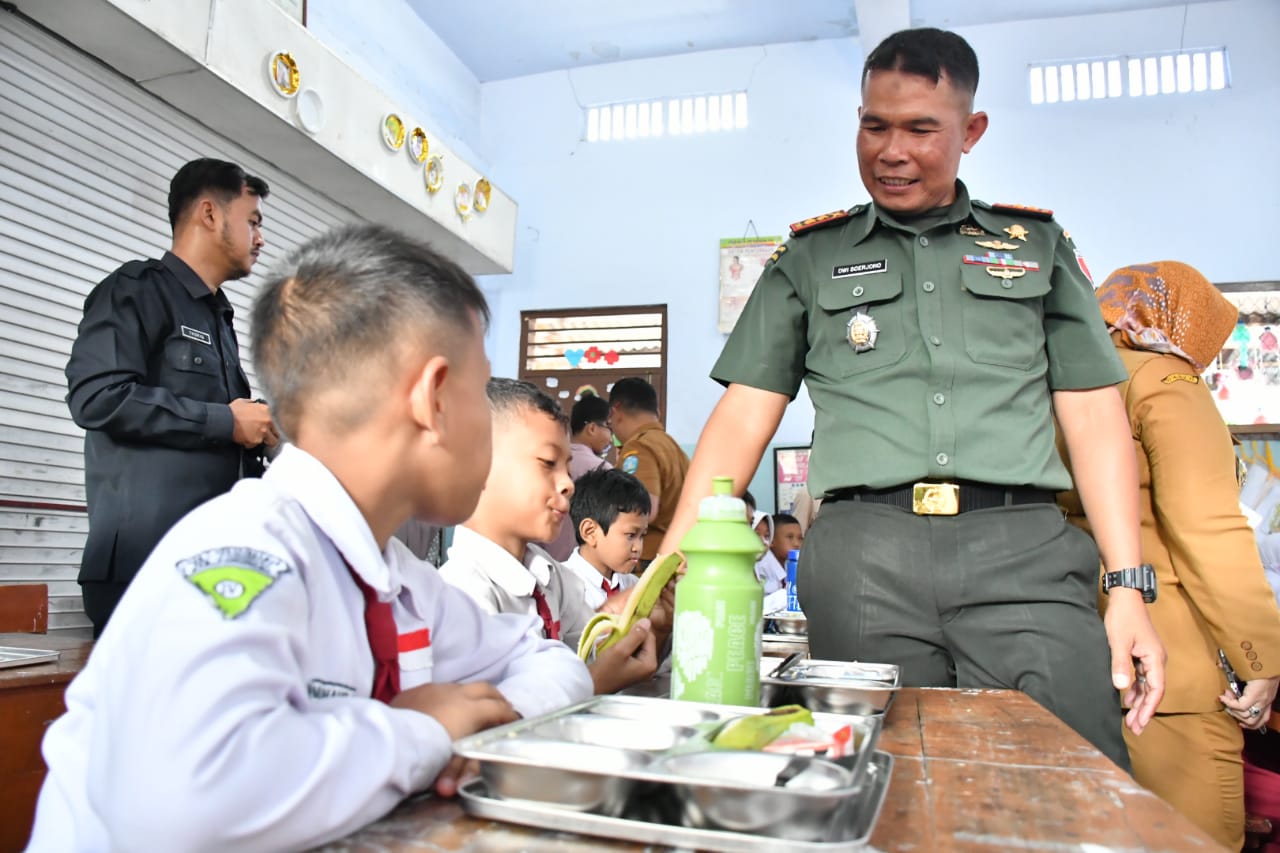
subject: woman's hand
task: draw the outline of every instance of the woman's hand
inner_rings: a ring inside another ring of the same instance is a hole
[[[1237,698],[1228,691],[1219,697],[1227,712],[1237,720],[1242,728],[1249,730],[1259,730],[1263,728],[1271,716],[1272,704],[1275,700],[1280,682],[1280,677],[1253,680],[1246,683],[1241,696]]]

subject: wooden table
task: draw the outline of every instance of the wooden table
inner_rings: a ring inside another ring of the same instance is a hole
[[[1031,851],[1219,851],[1216,843],[1032,700],[1017,691],[904,689],[891,709],[878,747],[896,756],[890,787],[870,844],[877,850],[925,853]],[[651,848],[583,836],[548,832],[466,817],[458,803],[422,795],[403,804],[384,819],[324,849],[330,853],[403,853],[475,850],[585,853],[598,850],[637,851]]]
[[[0,851],[22,850],[29,837],[36,800],[47,769],[39,750],[47,726],[64,712],[63,695],[67,685],[83,667],[93,644],[87,635],[78,633],[48,635],[4,632],[0,637],[0,645],[61,651],[57,662],[0,669]]]

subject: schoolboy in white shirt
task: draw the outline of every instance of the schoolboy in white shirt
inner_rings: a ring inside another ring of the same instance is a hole
[[[616,469],[599,469],[577,478],[570,506],[570,520],[578,545],[563,564],[583,581],[587,605],[594,610],[602,606],[610,595],[629,589],[639,581],[634,573],[639,561],[651,505],[648,489],[634,476]]]
[[[431,787],[453,794],[462,764],[452,756],[451,741],[490,726],[555,709],[591,695],[589,672],[563,644],[542,639],[535,618],[486,615],[391,536],[410,516],[453,525],[472,513],[489,470],[491,431],[485,387],[489,372],[482,337],[488,306],[468,274],[424,245],[377,226],[355,226],[316,239],[298,251],[263,288],[253,310],[253,353],[278,426],[291,441],[261,480],[248,480],[189,514],[171,529],[145,563],[83,670],[66,692],[67,713],[52,725],[42,747],[50,771],[40,795],[30,851],[139,849],[256,851],[310,848],[346,834],[384,815],[407,795]]]
[[[448,560],[440,572],[442,579],[467,593],[481,607],[489,612],[533,614],[541,620],[545,638],[559,639],[575,649],[587,622],[596,614],[585,602],[584,583],[534,542],[549,540],[566,519],[574,486],[568,470],[569,448],[568,422],[555,400],[529,382],[497,378],[489,381],[487,391],[493,415],[493,461],[489,476],[473,515],[455,530]],[[649,677],[656,671],[658,638],[648,618],[639,620],[628,635],[598,655],[590,667],[596,693],[609,693]]]

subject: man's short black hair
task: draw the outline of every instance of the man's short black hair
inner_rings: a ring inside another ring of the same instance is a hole
[[[628,412],[643,412],[658,415],[659,411],[657,392],[650,383],[639,377],[627,377],[617,381],[612,387],[610,394],[609,403],[611,408],[616,405]]]
[[[568,431],[569,421],[555,399],[530,382],[508,378],[496,377],[489,380],[486,389],[491,411],[497,420],[517,413],[522,410],[540,412],[549,416]]]
[[[576,434],[580,433],[591,423],[605,424],[609,417],[609,403],[595,394],[586,393],[573,405],[570,417],[571,433]]]
[[[309,399],[340,385],[349,401],[340,415],[331,412],[330,423],[340,430],[358,425],[383,389],[374,373],[380,363],[393,364],[402,354],[404,341],[421,340],[448,354],[463,328],[480,335],[489,317],[485,298],[469,274],[425,244],[379,225],[352,225],[332,231],[306,242],[281,264],[259,292],[252,311],[252,350],[259,380],[271,404],[276,421],[286,433],[291,432]]]
[[[972,96],[976,93],[979,77],[978,59],[971,46],[958,34],[934,28],[918,28],[899,31],[885,38],[867,57],[864,64],[861,82],[864,86],[868,76],[872,71],[895,71],[927,78],[936,83],[945,75],[953,87]]]
[[[177,222],[191,205],[206,193],[212,194],[223,206],[239,196],[245,188],[261,199],[269,197],[269,188],[266,182],[259,177],[249,175],[238,165],[225,161],[208,158],[202,158],[185,163],[171,180],[168,198],[168,212],[171,229],[176,229]]]
[[[794,524],[799,525],[800,523],[798,519],[792,515],[787,513],[775,513],[773,516],[775,530],[782,525],[787,524]]]
[[[583,541],[580,531],[582,520],[593,519],[605,534],[621,513],[635,513],[646,517],[651,509],[650,495],[645,485],[632,475],[619,470],[600,467],[584,474],[575,481],[575,490],[571,499],[570,514],[577,543],[581,545]]]

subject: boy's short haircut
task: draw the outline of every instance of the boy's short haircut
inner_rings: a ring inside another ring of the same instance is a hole
[[[644,379],[637,377],[626,377],[616,382],[610,391],[609,407],[616,405],[628,412],[641,412],[659,414],[658,396],[654,387]]]
[[[588,472],[577,479],[570,506],[570,514],[577,543],[582,546],[583,540],[580,531],[582,521],[589,519],[594,520],[605,534],[621,513],[634,513],[646,516],[651,512],[651,500],[647,488],[634,476],[618,469],[609,469],[601,467]]]
[[[786,524],[794,524],[799,525],[800,523],[798,519],[792,515],[787,513],[775,513],[773,518],[775,529],[780,526]]]
[[[478,334],[487,324],[490,315],[484,296],[466,271],[425,244],[382,225],[346,225],[309,241],[294,252],[260,290],[252,311],[252,348],[257,374],[272,408],[273,417],[287,436],[292,432],[309,400],[336,387],[344,391],[341,409],[327,413],[331,427],[346,432],[360,424],[380,397],[405,346],[420,343],[437,353],[451,353],[468,329]]]
[[[947,77],[953,87],[972,96],[976,93],[979,77],[979,66],[975,52],[965,39],[955,33],[935,28],[916,28],[899,31],[888,36],[866,57],[860,83],[865,86],[868,75],[874,71],[894,71],[926,78],[937,84],[943,76]]]
[[[755,498],[749,490],[744,490],[742,500],[754,510],[758,505]]]
[[[583,395],[573,406],[570,417],[571,434],[581,433],[591,422],[603,424],[609,419],[609,403],[596,395],[588,393]]]
[[[524,410],[543,413],[551,417],[567,431],[569,427],[569,418],[564,414],[556,400],[530,382],[507,378],[496,377],[489,380],[486,390],[495,425]]]

